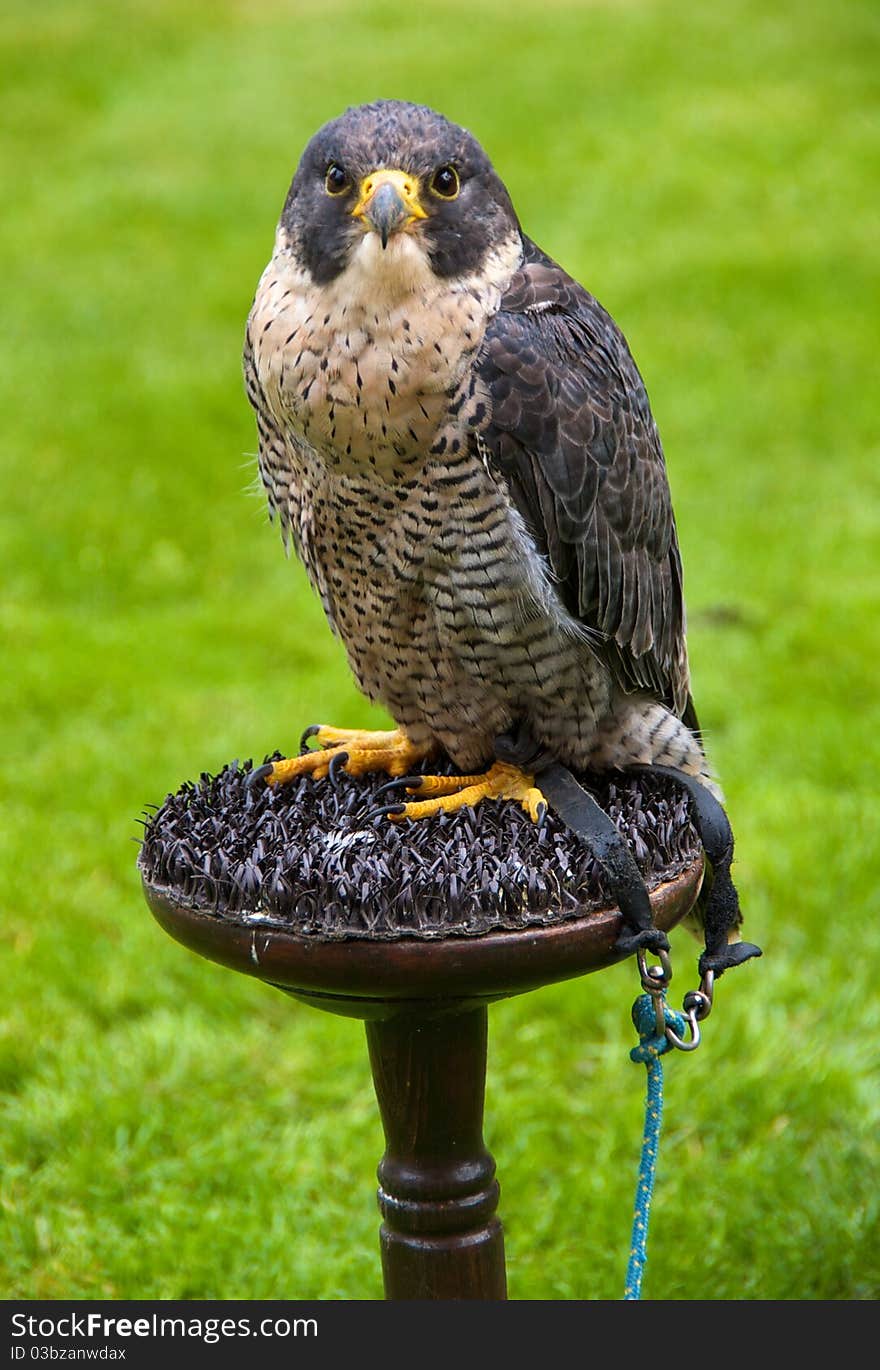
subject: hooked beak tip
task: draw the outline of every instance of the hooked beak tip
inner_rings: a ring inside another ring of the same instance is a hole
[[[418,201],[417,192],[410,180],[401,172],[391,171],[381,171],[366,179],[362,186],[362,198],[352,212],[364,227],[376,233],[380,240],[383,251],[387,248],[390,238],[415,220],[426,217]]]

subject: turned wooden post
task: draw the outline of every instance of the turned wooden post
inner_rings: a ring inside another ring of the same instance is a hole
[[[506,1282],[502,1225],[495,1215],[499,1196],[494,1160],[484,1144],[482,1133],[489,1011],[481,1007],[433,1016],[405,1015],[366,1023],[370,1062],[388,1149],[378,1167],[380,1211],[384,1220],[380,1236],[385,1292],[387,1299],[506,1299]]]

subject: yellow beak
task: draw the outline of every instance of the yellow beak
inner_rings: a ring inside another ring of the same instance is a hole
[[[420,203],[418,178],[397,169],[380,169],[366,176],[359,186],[359,199],[352,212],[353,217],[359,219],[367,229],[378,233],[384,249],[391,234],[409,227],[413,223],[428,216]]]

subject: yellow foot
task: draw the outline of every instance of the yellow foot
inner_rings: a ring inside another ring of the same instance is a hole
[[[395,805],[389,805],[385,810],[389,818],[397,820],[405,818],[416,819],[443,812],[449,813],[466,806],[473,806],[487,798],[518,801],[534,822],[539,822],[547,808],[547,803],[541,791],[535,787],[533,777],[513,766],[503,762],[496,762],[483,774],[459,776],[410,776],[382,788],[387,791],[397,786],[405,787],[406,793],[418,796],[415,800]]]
[[[386,731],[343,730],[323,725],[313,725],[305,730],[301,743],[303,750],[299,756],[265,764],[252,772],[251,783],[262,779],[272,785],[283,784],[305,775],[320,779],[341,769],[354,776],[381,771],[393,776],[403,776],[428,755],[430,747],[416,745],[400,730]],[[314,737],[319,745],[315,750],[305,750],[309,737]]]

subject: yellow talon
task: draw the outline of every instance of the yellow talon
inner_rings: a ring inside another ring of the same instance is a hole
[[[417,787],[408,787],[407,792],[416,796],[431,796],[426,798],[416,798],[404,804],[399,811],[389,813],[389,818],[398,821],[405,818],[416,819],[443,812],[449,813],[466,806],[474,806],[485,798],[517,801],[534,822],[538,822],[548,805],[542,793],[534,784],[533,777],[513,766],[503,762],[496,762],[483,774],[459,776],[424,776]]]
[[[327,777],[334,763],[353,777],[381,771],[394,778],[409,775],[416,764],[424,760],[432,750],[430,744],[416,744],[401,730],[384,731],[347,730],[322,725],[309,729],[305,735],[316,738],[318,747],[297,756],[270,763],[253,777],[262,774],[269,785],[281,785],[306,775],[318,780]],[[517,801],[534,822],[538,822],[548,804],[530,775],[507,763],[497,761],[485,773],[453,776],[426,775],[405,791],[414,798],[387,814],[392,819],[416,819],[475,805],[485,798]]]
[[[265,775],[266,782],[274,786],[286,783],[305,775],[320,779],[328,775],[333,758],[346,754],[348,758],[341,768],[355,777],[371,772],[384,772],[394,777],[405,775],[429,754],[430,747],[414,744],[402,730],[382,731],[348,730],[321,725],[307,731],[306,736],[314,736],[319,745],[316,749],[273,763]]]

